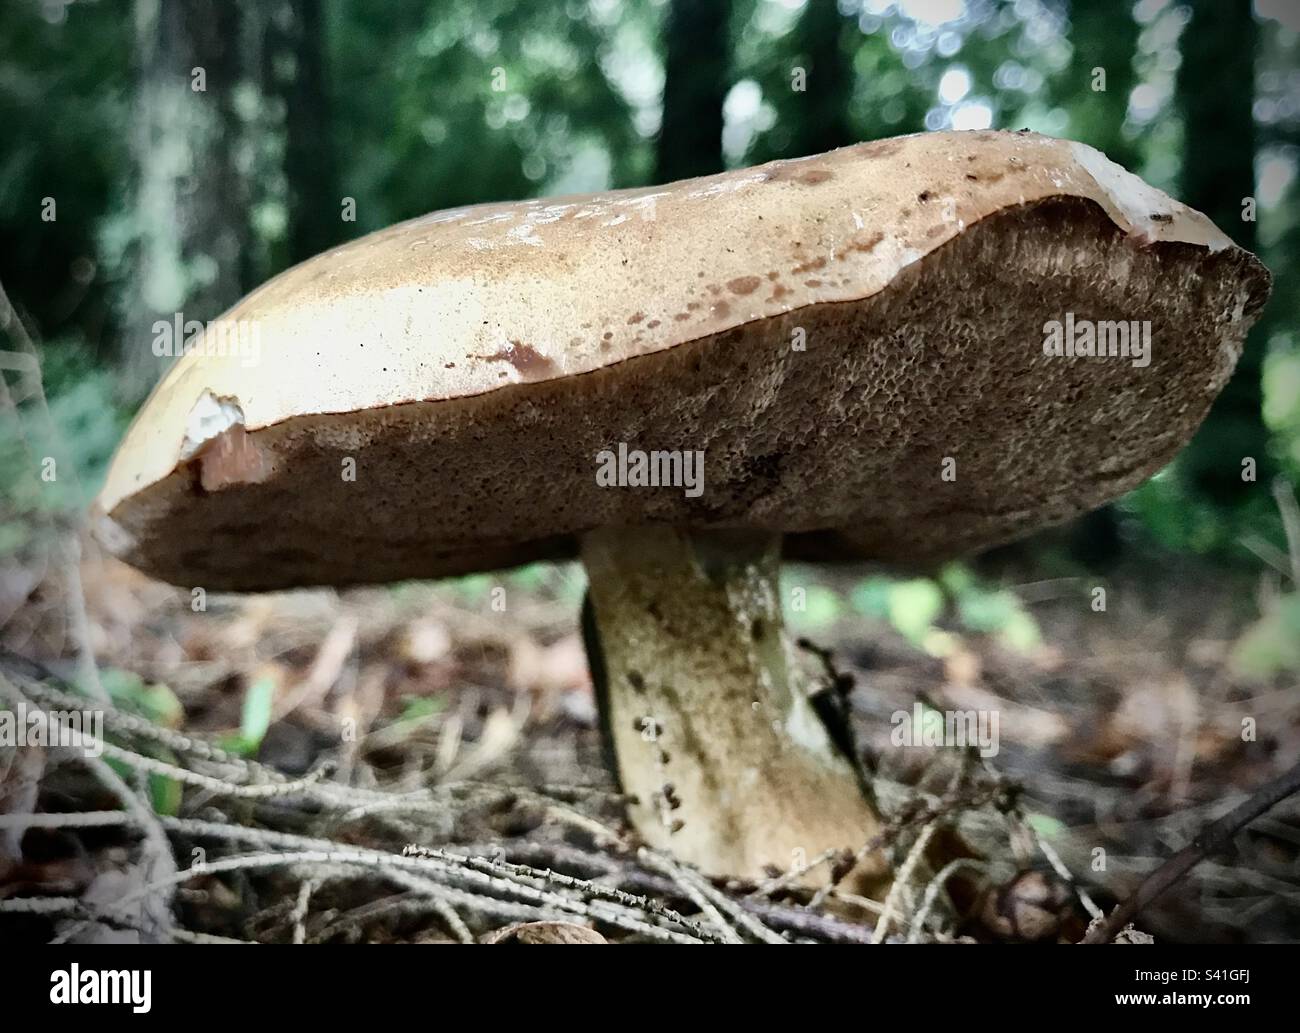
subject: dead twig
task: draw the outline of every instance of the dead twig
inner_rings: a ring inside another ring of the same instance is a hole
[[[842,855],[846,852],[837,848],[829,848],[802,864],[796,865],[780,875],[760,883],[755,889],[748,894],[749,899],[769,898],[776,894],[796,885],[802,877],[817,867]]]
[[[889,927],[895,916],[901,914],[900,905],[903,899],[909,892],[909,886],[914,872],[923,859],[931,839],[939,827],[937,821],[932,821],[926,825],[916,839],[903,864],[895,875],[873,935],[872,942],[878,944],[883,943],[888,933]]]
[[[668,874],[682,887],[693,886],[697,892],[734,926],[742,930],[759,942],[771,944],[786,944],[785,939],[765,926],[757,917],[745,910],[741,903],[733,900],[720,891],[701,873],[677,863],[667,856],[643,849],[641,853],[643,862],[648,854],[655,863],[664,865],[664,874]]]
[[[312,894],[316,885],[313,879],[304,879],[300,885],[298,894],[290,917],[293,925],[292,942],[298,945],[304,944],[306,936],[305,921],[309,910]]]
[[[641,862],[673,880],[685,895],[718,932],[725,944],[742,944],[744,940],[709,898],[701,889],[698,880],[692,878],[689,870],[652,851],[642,848],[639,852]]]
[[[1086,943],[1108,943],[1149,904],[1177,883],[1199,862],[1230,845],[1233,838],[1240,830],[1287,797],[1300,790],[1300,763],[1284,774],[1264,785],[1238,806],[1203,828],[1190,842],[1146,877],[1135,892],[1104,919],[1095,923],[1081,942]]]
[[[590,899],[602,901],[641,911],[653,917],[682,927],[702,941],[713,941],[717,940],[695,922],[657,901],[593,882],[549,870],[540,870],[503,861],[480,857],[468,857],[453,852],[408,845],[403,856],[459,862],[474,870],[485,874],[498,873],[515,878],[530,886],[553,884],[562,888],[576,890]]]
[[[926,921],[941,893],[945,889],[948,879],[960,869],[971,869],[978,872],[987,872],[988,865],[984,862],[971,858],[958,858],[950,862],[933,877],[927,885],[919,908],[917,908],[910,923],[907,940],[909,944],[918,942]]]

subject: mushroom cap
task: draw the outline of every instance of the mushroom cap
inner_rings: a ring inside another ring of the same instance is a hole
[[[167,372],[126,433],[96,504],[96,534],[115,554],[173,583],[241,591],[438,577],[570,554],[577,535],[598,526],[664,525],[785,531],[791,552],[908,562],[935,560],[994,545],[1088,510],[1132,488],[1167,463],[1192,434],[1230,375],[1270,286],[1268,270],[1200,215],[1083,145],[1019,131],[921,133],[658,187],[453,209],[408,221],[322,254],[279,275],[232,307]],[[596,471],[622,445],[633,453],[703,453],[703,488],[601,486]],[[1151,341],[1149,365],[1124,357],[1044,354],[1051,322],[1076,329],[1088,321],[1119,321]]]

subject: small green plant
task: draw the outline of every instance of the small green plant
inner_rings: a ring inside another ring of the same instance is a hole
[[[985,586],[966,565],[954,562],[943,569],[937,577],[900,579],[884,575],[871,575],[855,583],[845,599],[824,585],[814,582],[799,586],[798,605],[790,607],[789,618],[795,629],[814,634],[825,630],[848,613],[888,623],[916,647],[936,655],[945,655],[955,647],[954,632],[993,635],[1004,647],[1025,653],[1039,646],[1041,637],[1037,624],[1012,590]],[[952,632],[939,626],[949,615]],[[786,601],[795,597],[787,588]]]
[[[1300,672],[1300,593],[1291,592],[1278,597],[1269,604],[1260,618],[1250,625],[1234,644],[1229,657],[1230,668],[1239,676],[1252,679],[1267,679],[1284,672]]]
[[[241,720],[239,733],[222,738],[222,747],[230,752],[243,756],[250,756],[256,754],[272,721],[274,700],[277,687],[277,679],[268,673],[253,678],[245,690],[241,708]]]
[[[100,682],[109,695],[111,701],[117,709],[137,715],[163,727],[178,728],[183,722],[183,707],[167,685],[159,683],[146,683],[138,674],[115,668],[108,668],[100,672]],[[179,782],[164,775],[150,773],[147,777],[153,809],[160,814],[173,815],[179,812],[183,789]],[[170,763],[176,763],[177,757],[170,751],[158,745],[142,751],[148,756]],[[135,769],[110,759],[108,763],[128,782],[135,779]]]

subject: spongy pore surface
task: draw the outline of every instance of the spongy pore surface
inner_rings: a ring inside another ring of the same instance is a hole
[[[1142,482],[1187,441],[1228,377],[1268,289],[1267,271],[1203,218],[1080,146],[1027,134],[936,132],[649,190],[457,210],[404,224],[316,258],[274,280],[227,314],[260,327],[259,361],[197,353],[181,358],[137,417],[98,501],[100,537],[125,560],[174,583],[243,590],[435,577],[568,553],[575,537],[596,526],[744,527],[789,532],[792,551],[907,561],[940,558],[991,545],[1089,509]],[[1044,323],[1073,318],[1150,322],[1151,360],[1044,355]],[[703,489],[600,486],[596,453],[622,444],[631,450],[703,452]]]

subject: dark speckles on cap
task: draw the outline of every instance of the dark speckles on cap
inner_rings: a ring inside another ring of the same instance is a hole
[[[828,181],[835,177],[829,169],[822,167],[806,167],[802,162],[786,162],[778,164],[768,172],[767,177],[768,182],[791,182],[804,186],[814,186]]]
[[[869,252],[875,249],[883,240],[884,236],[883,232],[877,231],[864,239],[856,238],[851,242],[850,246],[851,250],[862,252]]]
[[[896,154],[904,145],[904,138],[891,138],[871,142],[862,148],[861,153],[871,158],[883,158]]]
[[[527,344],[519,341],[511,341],[494,354],[480,357],[488,361],[502,361],[510,363],[521,375],[524,380],[533,380],[544,379],[554,374],[555,366],[553,361]]]
[[[796,177],[796,181],[807,186],[813,186],[827,181],[833,178],[833,174],[829,170],[822,168],[807,169],[807,171]]]
[[[757,276],[743,276],[728,281],[727,288],[733,293],[739,295],[746,295],[751,294],[758,289],[762,282],[761,278]]]

